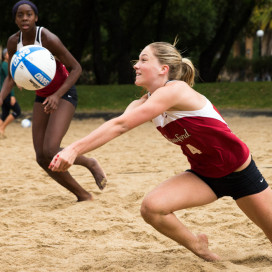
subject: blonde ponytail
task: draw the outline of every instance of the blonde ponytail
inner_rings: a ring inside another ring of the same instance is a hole
[[[163,42],[155,42],[148,45],[153,49],[153,53],[160,63],[161,64],[165,64],[169,66],[169,74],[168,76],[169,80],[182,80],[192,87],[194,85],[195,71],[194,65],[192,63],[188,58],[182,58],[181,54],[180,53],[176,48],[175,46],[178,41],[176,37],[173,46],[169,43]]]
[[[181,77],[180,79],[184,81],[190,86],[192,87],[194,85],[195,73],[195,68],[193,64],[190,59],[186,58],[182,58],[181,69]]]

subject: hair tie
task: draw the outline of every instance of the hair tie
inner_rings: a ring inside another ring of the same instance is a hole
[[[22,0],[18,2],[13,6],[12,11],[12,15],[14,19],[15,17],[19,6],[20,6],[24,4],[26,4],[30,6],[31,6],[31,7],[37,16],[38,14],[38,10],[36,5],[30,1],[26,0]]]

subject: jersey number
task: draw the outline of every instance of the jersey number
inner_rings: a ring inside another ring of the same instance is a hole
[[[200,150],[189,144],[186,145],[192,154],[202,154],[202,152]]]

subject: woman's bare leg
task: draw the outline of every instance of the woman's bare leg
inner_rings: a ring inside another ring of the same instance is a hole
[[[243,197],[237,200],[236,201],[236,202],[239,207],[248,217],[250,219],[258,226],[260,227],[271,242],[272,242],[272,192],[271,188],[268,187],[268,188],[261,192],[256,194]]]
[[[1,134],[4,138],[5,136],[5,130],[8,125],[12,122],[13,122],[15,118],[14,117],[12,114],[9,114],[5,120],[5,121],[0,124],[0,136]]]
[[[65,100],[61,99],[57,110],[53,113],[49,115],[44,113],[42,103],[34,103],[33,116],[33,125],[32,127],[34,148],[36,153],[37,161],[39,164],[48,174],[51,177],[61,185],[67,189],[71,192],[76,195],[78,201],[90,200],[92,199],[92,195],[81,187],[71,175],[68,171],[63,173],[59,172],[53,172],[47,168],[53,156],[60,150],[60,144],[69,127],[71,121],[75,110],[74,106],[69,102]],[[90,170],[92,161],[91,159],[86,159],[85,162],[80,163],[80,159],[78,164],[85,166]]]
[[[106,187],[107,181],[106,175],[96,159],[92,158],[88,158],[84,156],[81,156],[77,157],[74,163],[76,165],[80,165],[84,166],[89,169],[89,170],[92,174],[96,182],[96,183],[100,190],[102,190]]]
[[[187,248],[188,249],[198,256],[208,261],[214,261],[220,259],[217,255],[211,252],[208,247],[208,237],[204,234],[195,235],[184,226],[177,218],[174,213],[175,211],[187,208],[208,204],[216,200],[217,198],[213,191],[201,180],[193,174],[188,172],[186,172],[171,178],[164,182],[148,194],[143,201],[141,209],[141,213],[145,221],[150,224],[161,233]]]

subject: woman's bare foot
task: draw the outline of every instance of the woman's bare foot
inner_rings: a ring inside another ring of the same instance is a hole
[[[92,195],[88,193],[86,195],[79,197],[78,195],[77,199],[78,198],[77,202],[88,201],[92,201],[93,199]]]
[[[6,137],[6,136],[3,129],[0,127],[0,139],[5,139]]]
[[[196,236],[198,240],[198,245],[194,251],[192,252],[201,258],[207,261],[217,261],[221,258],[219,256],[211,252],[208,247],[208,239],[206,235],[204,234],[200,234]]]
[[[107,181],[106,175],[105,174],[103,170],[100,166],[96,159],[92,158],[89,158],[88,160],[88,164],[87,168],[89,169],[93,176],[96,182],[96,183],[100,190],[102,190],[106,187]]]

